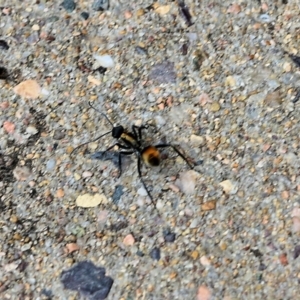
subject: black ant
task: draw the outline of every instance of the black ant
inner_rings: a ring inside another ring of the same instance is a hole
[[[71,154],[78,148],[91,142],[95,142],[104,136],[110,133],[113,135],[111,136],[119,141],[105,150],[102,154],[103,155],[108,151],[117,146],[121,149],[118,154],[118,158],[119,176],[120,177],[122,173],[122,155],[127,155],[136,154],[137,158],[137,164],[138,174],[143,185],[152,203],[156,207],[151,194],[148,189],[143,179],[141,171],[141,162],[143,161],[147,167],[154,167],[159,165],[161,160],[159,148],[164,148],[171,147],[188,165],[192,170],[193,166],[185,157],[174,145],[165,143],[143,147],[142,144],[142,129],[148,129],[150,125],[144,125],[140,126],[132,125],[132,131],[130,132],[125,130],[123,126],[121,125],[114,126],[113,124],[106,115],[92,106],[89,101],[89,106],[104,116],[107,121],[111,124],[112,130],[105,133],[93,140],[82,144],[81,144],[72,150]]]

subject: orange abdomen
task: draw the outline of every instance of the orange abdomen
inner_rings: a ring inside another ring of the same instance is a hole
[[[153,146],[147,146],[142,152],[142,159],[147,166],[151,167],[158,166],[160,163],[160,153],[158,149]]]

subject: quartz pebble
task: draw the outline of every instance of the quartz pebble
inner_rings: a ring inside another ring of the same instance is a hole
[[[98,55],[94,54],[93,56],[97,61],[100,66],[106,68],[112,68],[116,65],[115,64],[111,56],[109,55]]]

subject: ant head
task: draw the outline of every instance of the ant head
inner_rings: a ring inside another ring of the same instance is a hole
[[[113,127],[112,132],[112,136],[117,139],[119,139],[124,132],[124,127],[120,125]]]

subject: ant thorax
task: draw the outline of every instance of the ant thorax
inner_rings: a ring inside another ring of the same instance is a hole
[[[120,138],[126,145],[130,146],[134,149],[138,150],[140,147],[140,143],[132,133],[128,132],[123,132]]]

